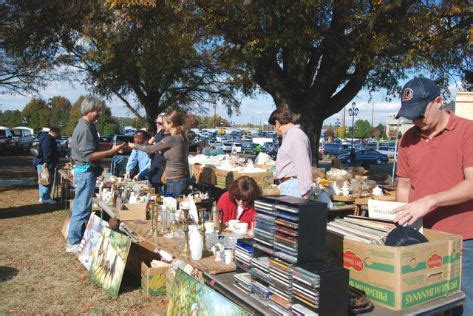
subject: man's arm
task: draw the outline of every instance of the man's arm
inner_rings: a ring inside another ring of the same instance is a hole
[[[90,162],[97,161],[102,159],[113,155],[119,151],[123,150],[125,145],[125,143],[123,143],[119,145],[115,145],[110,149],[105,151],[95,152],[92,153],[89,160]]]
[[[396,188],[396,197],[398,202],[403,202],[407,203],[408,201],[410,189],[410,179],[408,178],[402,177],[398,177],[398,180]]]
[[[397,222],[402,225],[407,223],[412,225],[417,219],[421,218],[438,207],[453,205],[459,204],[473,199],[473,167],[464,168],[464,173],[465,179],[449,189],[435,194],[425,196],[422,198],[407,204],[393,211],[400,213],[393,221]]]

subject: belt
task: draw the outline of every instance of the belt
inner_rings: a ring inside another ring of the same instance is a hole
[[[293,179],[297,179],[297,177],[295,176],[291,176],[289,177],[284,177],[280,179],[279,178],[279,183],[283,183],[285,182]]]

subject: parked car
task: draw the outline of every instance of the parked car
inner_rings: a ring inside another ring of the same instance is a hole
[[[324,149],[323,153],[326,155],[334,156],[338,156],[350,150],[351,146],[350,144],[334,143],[325,143],[324,145]]]
[[[276,145],[273,143],[265,143],[263,146],[262,151],[266,153],[274,159],[275,159],[277,155],[278,149],[277,145]]]
[[[242,143],[242,152],[243,154],[254,155],[256,154],[256,150],[255,149],[257,145],[258,144],[246,142],[244,143]]]
[[[12,142],[16,144],[15,145],[17,151],[29,151],[32,145],[33,141],[33,134],[32,129],[24,127],[16,127],[11,129],[12,135],[13,133]]]
[[[112,148],[112,137],[108,136],[101,136],[99,139],[99,151],[103,151]]]
[[[13,137],[13,135],[12,131],[8,128],[4,127],[0,127],[0,151],[4,152],[13,149],[15,145],[14,144],[12,141]]]
[[[63,156],[69,154],[68,137],[69,136],[61,136],[56,139],[57,147],[59,155]]]
[[[232,147],[232,152],[241,153],[242,151],[242,143],[234,143]]]
[[[132,135],[114,135],[112,143],[114,145],[119,145],[125,142],[129,143],[133,143],[134,142],[133,137]],[[127,147],[122,154],[123,155],[130,155],[132,150]]]
[[[220,147],[224,152],[230,152],[232,151],[233,143],[229,142],[223,142]]]
[[[353,163],[351,162],[358,163],[377,164],[381,164],[389,161],[388,156],[379,152],[375,150],[359,150],[355,151],[355,158],[353,162],[352,160],[350,152],[343,153],[338,156],[342,163]]]

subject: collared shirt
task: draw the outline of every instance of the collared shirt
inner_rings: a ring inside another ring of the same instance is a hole
[[[294,125],[285,132],[282,139],[282,143],[278,151],[276,163],[276,178],[280,179],[288,177],[297,177],[299,185],[299,191],[302,196],[306,194],[311,188],[313,184],[312,169],[312,155],[310,142],[306,134],[300,129],[299,125]]]
[[[409,178],[411,186],[408,201],[411,202],[419,199],[427,195],[434,194],[448,190],[464,180],[464,168],[473,167],[473,122],[450,114],[449,120],[444,130],[432,138],[423,137],[415,126],[407,131],[403,137],[400,144],[397,171],[399,177]],[[423,218],[424,226],[446,232],[462,235],[464,239],[473,239],[473,200],[455,205],[440,207],[430,212]]]
[[[142,179],[143,179],[148,175],[150,168],[151,161],[147,153],[146,153],[142,151],[133,149],[131,153],[128,160],[126,168],[126,172],[128,173],[132,171],[135,167],[137,164],[139,168],[139,171],[138,176]]]

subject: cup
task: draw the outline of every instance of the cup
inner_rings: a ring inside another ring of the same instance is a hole
[[[231,248],[225,248],[224,251],[224,260],[225,264],[231,264],[233,261],[233,249]]]
[[[235,231],[239,234],[246,234],[248,230],[248,223],[240,222],[235,224]]]
[[[206,233],[208,233],[213,232],[215,227],[215,223],[210,221],[208,221],[204,223]]]
[[[229,220],[229,223],[228,221],[229,226],[228,226],[230,230],[234,231],[236,229],[235,224],[239,223],[241,221],[237,220]]]

